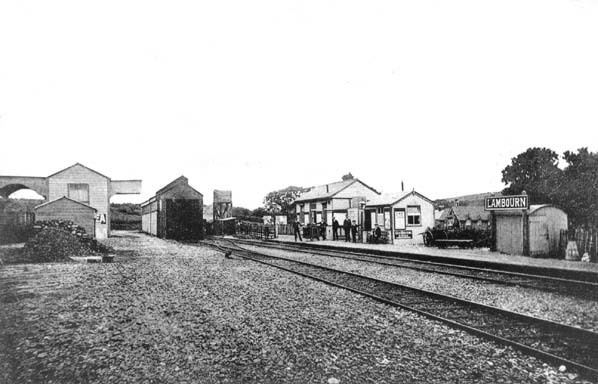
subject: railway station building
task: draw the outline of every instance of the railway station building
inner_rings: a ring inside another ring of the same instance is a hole
[[[22,189],[29,189],[35,191],[44,198],[45,202],[34,209],[36,220],[50,220],[54,219],[69,220],[91,231],[91,235],[97,238],[107,238],[110,234],[110,200],[112,196],[123,194],[141,194],[141,180],[115,180],[81,164],[77,163],[48,176],[44,177],[28,176],[0,176],[0,196],[8,198],[12,193]],[[93,226],[90,222],[89,216],[93,214]]]
[[[351,178],[345,180],[317,186],[312,188],[298,197],[294,202],[296,220],[305,225],[323,222],[327,224],[327,237],[332,239],[332,231],[331,224],[335,218],[341,226],[346,217],[359,224],[362,224],[361,214],[367,200],[381,195],[378,191],[356,178]]]
[[[394,244],[402,242],[417,243],[423,243],[423,234],[427,228],[434,226],[434,206],[433,201],[414,190],[411,191],[392,194],[385,194],[371,198],[366,203],[364,210],[363,233],[362,240],[367,241],[369,233],[378,225],[384,233],[388,243]]]

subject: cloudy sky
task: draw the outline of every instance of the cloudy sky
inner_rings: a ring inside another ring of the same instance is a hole
[[[335,181],[348,171],[385,193],[400,190],[401,181],[431,198],[500,190],[503,186],[500,172],[514,156],[531,146],[546,146],[560,153],[585,146],[598,151],[598,0],[408,1],[345,0],[199,1],[66,1],[3,0],[0,4],[0,175],[48,175],[78,161],[115,179],[143,178],[143,195],[113,199],[138,202],[183,173],[210,203],[213,189],[232,189],[234,205],[256,208],[267,192],[290,185],[309,186]]]

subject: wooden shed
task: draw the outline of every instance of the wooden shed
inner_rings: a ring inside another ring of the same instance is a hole
[[[86,233],[94,238],[96,234],[95,228],[96,218],[96,209],[86,204],[71,199],[67,197],[62,197],[55,200],[39,205],[34,208],[35,216],[36,221],[41,221],[60,220],[71,221],[76,224],[85,229]]]
[[[531,205],[527,211],[496,211],[496,250],[508,254],[532,256],[537,257],[556,257],[558,252],[560,231],[568,228],[567,214],[562,210],[551,205]]]
[[[145,202],[141,204],[142,212],[142,231],[155,236],[162,238],[181,240],[199,240],[203,238],[203,195],[189,185],[187,177],[181,176],[156,192],[156,195]]]

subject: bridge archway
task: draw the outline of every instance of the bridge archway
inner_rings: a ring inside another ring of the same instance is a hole
[[[27,187],[19,189],[12,193],[7,196],[8,199],[29,200],[46,200],[46,197],[41,195],[35,191]]]
[[[46,196],[42,195],[37,191],[33,189],[21,184],[11,184],[0,188],[0,197],[6,198],[19,199],[41,199],[45,200]]]
[[[31,190],[42,196],[45,201],[48,197],[48,184],[46,178],[32,177],[0,176],[0,197],[7,198],[16,192],[23,190]]]

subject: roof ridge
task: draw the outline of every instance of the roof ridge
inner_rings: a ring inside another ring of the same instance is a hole
[[[76,166],[80,166],[103,177],[109,180],[111,180],[111,178],[101,173],[82,164],[78,162],[76,162],[76,163],[63,169],[56,172],[46,177],[48,178],[52,177],[67,170],[72,168]]]
[[[34,207],[34,210],[39,208],[43,206],[45,206],[63,199],[82,205],[95,211],[97,211],[97,209],[89,205],[79,201],[75,200],[72,199],[66,196],[63,196],[56,199],[41,204]]]

